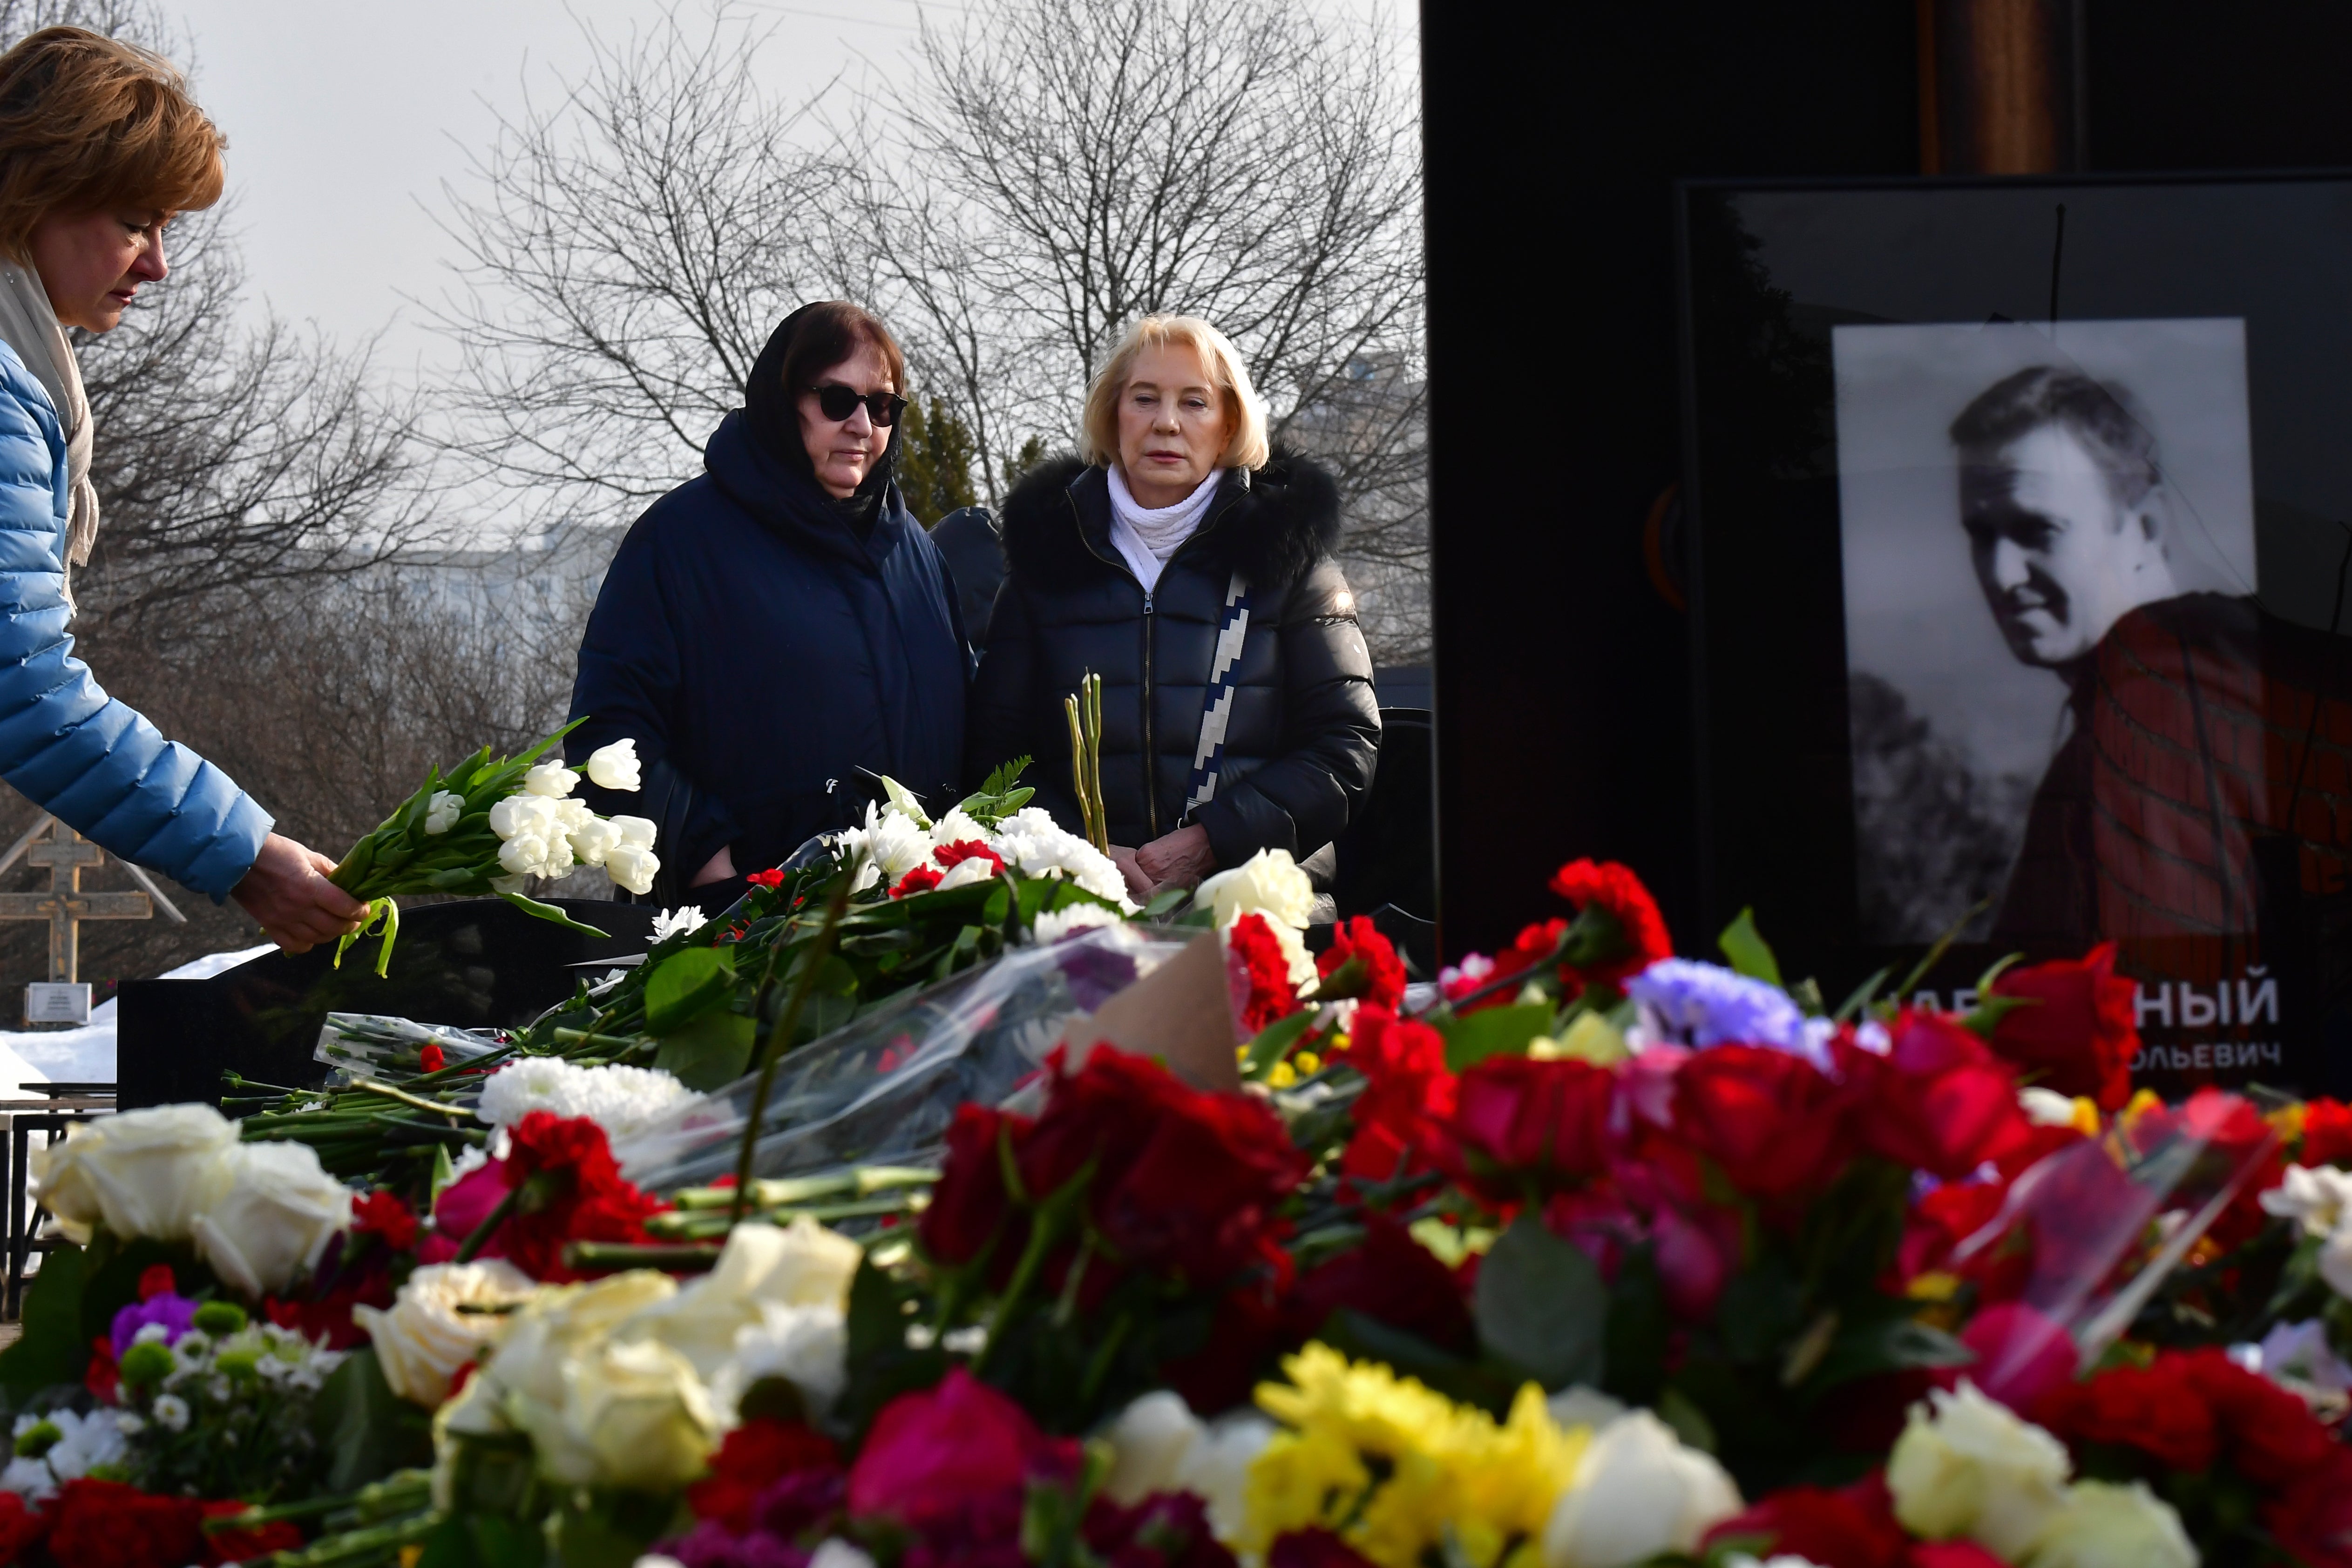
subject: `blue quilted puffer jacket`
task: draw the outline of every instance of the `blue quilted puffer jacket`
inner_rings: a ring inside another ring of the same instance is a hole
[[[219,903],[251,868],[273,821],[222,771],[184,746],[166,740],[148,719],[105,692],[86,664],[73,655],[64,591],[63,561],[69,495],[67,444],[59,418],[44,388],[8,345],[0,341],[0,779],[115,856],[163,874]]]

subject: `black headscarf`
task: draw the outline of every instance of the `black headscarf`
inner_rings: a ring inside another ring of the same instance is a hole
[[[785,386],[784,371],[802,322],[813,306],[803,306],[788,316],[773,331],[752,367],[746,392],[746,420],[755,442],[794,473],[808,480],[861,538],[869,531],[895,473],[900,432],[896,428],[858,487],[849,497],[834,497],[817,483],[801,431],[797,398],[801,389]]]

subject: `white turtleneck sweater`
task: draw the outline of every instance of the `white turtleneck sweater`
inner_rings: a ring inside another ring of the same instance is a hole
[[[1223,470],[1213,470],[1186,498],[1167,508],[1145,508],[1134,497],[1118,464],[1108,468],[1112,516],[1110,539],[1148,594],[1153,591],[1166,560],[1196,531],[1218,489]]]

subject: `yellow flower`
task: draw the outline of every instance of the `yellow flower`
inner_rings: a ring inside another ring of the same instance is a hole
[[[1312,1343],[1283,1364],[1290,1382],[1259,1385],[1260,1407],[1287,1425],[1253,1465],[1248,1480],[1244,1550],[1262,1552],[1288,1531],[1318,1525],[1339,1531],[1355,1550],[1383,1568],[1418,1568],[1434,1548],[1477,1568],[1497,1568],[1541,1533],[1554,1505],[1572,1477],[1590,1434],[1581,1428],[1565,1431],[1553,1422],[1536,1385],[1522,1388],[1504,1425],[1375,1363],[1351,1364],[1327,1344]]]
[[[1276,1089],[1291,1087],[1297,1082],[1297,1075],[1288,1060],[1276,1063],[1267,1072],[1265,1081],[1269,1086]]]
[[[1319,1071],[1322,1064],[1321,1059],[1313,1051],[1300,1051],[1292,1059],[1298,1072],[1310,1076]]]

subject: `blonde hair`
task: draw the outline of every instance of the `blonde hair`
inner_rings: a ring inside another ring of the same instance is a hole
[[[225,137],[188,95],[184,76],[167,60],[146,50],[76,26],[53,26],[32,33],[0,56],[0,251],[23,261],[34,230],[47,216],[121,207],[167,214],[211,206],[223,193]]]
[[[1080,455],[1085,461],[1108,466],[1117,462],[1118,454],[1118,405],[1136,360],[1147,350],[1179,345],[1194,349],[1222,396],[1232,433],[1217,466],[1255,469],[1265,466],[1271,454],[1263,401],[1256,393],[1245,365],[1232,341],[1206,320],[1187,315],[1156,314],[1144,317],[1129,329],[1090,383],[1084,406],[1080,434]]]

